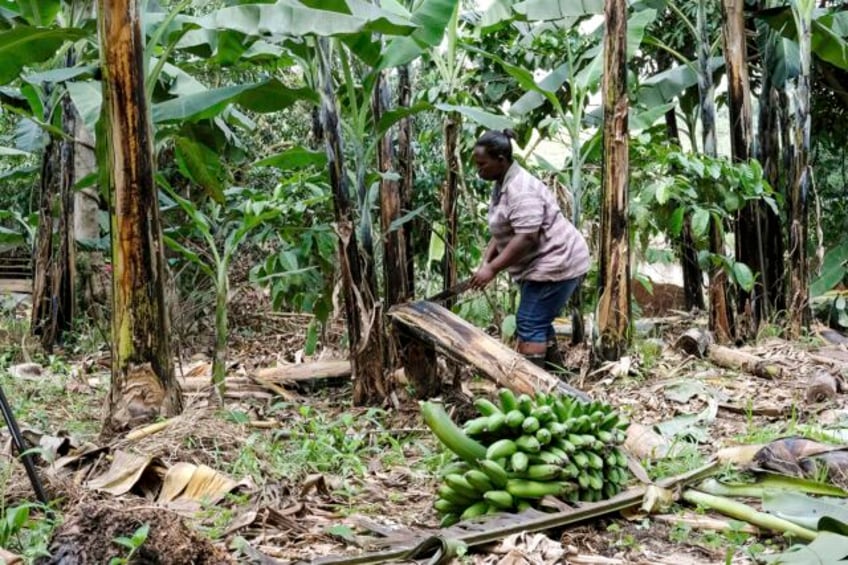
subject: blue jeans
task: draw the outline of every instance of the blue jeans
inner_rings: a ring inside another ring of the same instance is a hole
[[[522,342],[537,343],[544,343],[555,338],[555,332],[552,323],[556,316],[560,313],[570,297],[579,286],[583,276],[561,281],[524,281],[520,283],[520,290],[521,296],[516,316],[517,336]]]

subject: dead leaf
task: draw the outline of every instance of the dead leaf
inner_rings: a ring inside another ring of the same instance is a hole
[[[86,485],[89,489],[100,490],[118,496],[128,493],[141,478],[144,472],[153,462],[154,458],[148,455],[138,455],[119,450],[115,452],[111,466],[105,473],[89,481]]]
[[[494,553],[505,555],[498,561],[498,565],[507,564],[546,565],[560,562],[566,552],[560,543],[541,533],[525,533],[508,536],[494,549]]]
[[[328,495],[329,491],[326,480],[323,474],[310,474],[305,478],[301,487],[301,496],[304,496],[308,494],[314,489],[318,495]]]
[[[641,508],[644,512],[649,513],[665,512],[670,508],[674,501],[673,491],[653,485],[649,485],[646,489]]]
[[[685,404],[694,397],[700,394],[708,393],[703,383],[688,378],[684,378],[673,382],[667,385],[663,389],[663,393],[668,399],[681,404]]]
[[[239,483],[223,474],[205,465],[195,466],[195,468],[190,479],[182,492],[175,500],[189,500],[214,504],[222,499],[239,485]]]
[[[55,460],[50,466],[50,471],[56,473],[66,467],[72,467],[76,468],[83,464],[87,464],[97,457],[109,450],[108,447],[97,446],[91,443],[87,443],[82,446]]]
[[[172,501],[183,492],[190,481],[196,469],[196,465],[184,462],[178,462],[168,469],[163,482],[157,501],[167,503]]]
[[[5,549],[0,548],[0,563],[3,563],[5,565],[21,565],[25,562],[21,557]]]
[[[11,366],[8,370],[12,377],[27,380],[34,380],[43,376],[44,371],[42,366],[36,363],[30,363],[23,363]]]
[[[628,426],[624,448],[636,458],[640,460],[647,459],[661,459],[667,457],[671,449],[671,444],[669,440],[660,435],[651,427],[646,426],[633,422]]]
[[[828,481],[842,488],[848,487],[848,446],[832,446],[799,437],[790,437],[776,440],[766,445],[755,454],[754,462],[760,469],[772,471],[789,476],[821,480],[823,472],[826,476]]]
[[[764,444],[756,444],[752,445],[745,445],[726,447],[719,450],[716,454],[716,458],[723,464],[733,464],[739,466],[746,466],[753,462],[755,456],[764,446]]]
[[[239,530],[248,526],[249,526],[255,522],[259,512],[251,510],[244,513],[232,521],[228,526],[223,535],[225,538]]]

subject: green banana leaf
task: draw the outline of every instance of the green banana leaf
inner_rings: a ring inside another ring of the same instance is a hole
[[[67,41],[74,41],[89,35],[84,30],[69,28],[40,28],[24,26],[19,26],[0,33],[0,84],[6,84],[18,77],[20,73],[25,67],[42,62],[53,57],[62,45]]]
[[[527,19],[532,21],[559,20],[566,18],[583,16],[604,13],[604,0],[525,0],[514,5],[513,10]]]
[[[301,100],[318,103],[318,95],[314,90],[303,88],[296,89],[287,87],[275,78],[258,83],[228,86],[185,95],[154,105],[152,112],[154,122],[159,123],[171,121],[204,119],[218,115],[228,104],[235,103],[257,112],[271,112],[281,110]]]

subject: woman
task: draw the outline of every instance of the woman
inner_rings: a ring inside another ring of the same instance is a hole
[[[520,286],[520,301],[516,316],[518,351],[540,367],[550,366],[560,361],[552,322],[578,287],[589,266],[588,246],[581,234],[563,215],[552,191],[513,160],[511,139],[515,136],[510,130],[487,132],[479,138],[474,147],[473,156],[480,178],[495,182],[487,214],[491,237],[481,265],[471,279],[471,288],[482,289],[501,271],[506,270]]]

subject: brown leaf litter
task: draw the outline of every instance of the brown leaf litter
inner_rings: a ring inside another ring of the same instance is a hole
[[[133,563],[143,563],[153,565],[221,565],[237,562],[223,549],[215,546],[208,540],[186,526],[177,515],[160,509],[100,502],[80,504],[67,515],[64,522],[56,532],[49,547],[50,556],[36,561],[40,565],[102,565],[114,558],[126,557],[128,550],[114,542],[117,537],[130,537],[146,523],[149,527],[149,534],[134,556]]]

